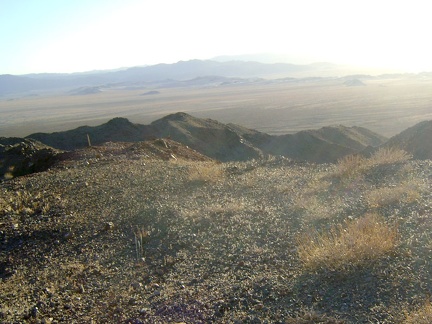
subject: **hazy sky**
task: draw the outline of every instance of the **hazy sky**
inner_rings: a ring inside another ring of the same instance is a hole
[[[0,74],[20,74],[38,72],[72,72],[161,63],[173,63],[180,60],[207,59],[217,56],[269,52],[284,53],[296,58],[303,58],[292,63],[307,63],[322,61],[394,68],[410,71],[432,70],[432,20],[430,16],[432,5],[430,1],[408,0],[283,0],[256,0],[92,0],[0,0]]]

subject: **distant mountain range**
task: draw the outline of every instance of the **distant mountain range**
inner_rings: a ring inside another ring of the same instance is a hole
[[[169,83],[175,81],[183,81],[195,79],[203,77],[214,76],[228,78],[247,78],[268,77],[285,75],[289,75],[294,72],[312,70],[316,68],[312,65],[298,65],[282,63],[276,64],[267,64],[255,62],[247,62],[237,61],[221,62],[206,60],[192,60],[190,61],[182,61],[172,64],[162,64],[140,67],[134,67],[121,70],[109,71],[98,71],[83,73],[75,73],[69,74],[55,73],[33,74],[16,76],[14,75],[0,75],[0,95],[32,91],[43,91],[79,88],[83,87],[106,86],[104,87],[117,86],[147,85],[150,83]],[[209,80],[197,79],[200,81],[207,81]]]
[[[241,61],[237,60],[225,61],[201,60],[192,60],[188,61],[182,61],[172,64],[162,64],[113,70],[66,74],[62,73],[50,73],[19,75],[0,75],[0,96],[34,92],[62,91],[81,95],[93,93],[95,89],[108,89],[114,87],[133,88],[154,87],[152,88],[165,87],[194,86],[217,85],[235,83],[255,82],[263,78],[272,79],[283,79],[302,76],[321,76],[326,71],[340,71],[340,66],[328,63],[316,63],[305,65],[299,65],[284,63],[276,63],[268,64],[251,61]],[[85,89],[93,89],[93,92],[89,91]]]
[[[161,137],[168,138],[186,145],[207,156],[221,161],[246,160],[260,157],[266,155],[282,155],[292,159],[314,162],[335,162],[340,158],[349,154],[360,153],[366,150],[383,145],[387,142],[387,138],[361,127],[330,126],[315,130],[302,131],[297,133],[275,136],[233,124],[224,124],[215,120],[197,118],[185,113],[180,112],[166,116],[147,125],[135,124],[124,118],[115,118],[104,124],[95,127],[83,126],[69,131],[52,133],[36,133],[25,137],[39,141],[53,148],[64,150],[72,150],[88,146],[87,134],[90,138],[93,145],[97,145],[108,141],[119,142],[137,142]]]

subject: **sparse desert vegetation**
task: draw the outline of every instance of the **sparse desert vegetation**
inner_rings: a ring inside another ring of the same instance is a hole
[[[398,242],[397,225],[389,226],[375,214],[367,214],[357,219],[348,221],[341,225],[335,225],[327,231],[322,233],[315,231],[305,233],[298,239],[298,253],[301,261],[307,269],[314,270],[327,270],[334,271],[351,269],[361,265],[377,261],[384,256],[395,252]]]
[[[200,162],[189,165],[189,178],[191,181],[216,182],[224,180],[224,171],[221,164],[214,162]]]
[[[432,306],[429,300],[424,304],[411,312],[412,313],[408,313],[406,318],[403,323],[406,324],[424,324],[431,323],[432,321]]]
[[[342,158],[338,161],[337,166],[336,175],[342,178],[349,178],[358,176],[374,168],[384,165],[401,163],[413,157],[405,151],[397,148],[380,148],[368,158],[365,157],[359,154],[348,155]]]
[[[219,163],[201,160],[200,154],[165,139],[165,146],[155,143],[127,146],[113,143],[104,147],[94,146],[62,160],[47,171],[5,181],[1,184],[0,215],[1,246],[0,263],[1,268],[0,313],[2,322],[153,323],[204,323],[361,323],[366,322],[397,323],[413,323],[429,317],[427,303],[432,286],[430,279],[432,242],[431,226],[432,204],[432,165],[430,161],[419,161],[401,158],[370,163],[374,158],[363,158],[355,166],[362,172],[350,177],[340,172],[340,164],[313,164],[275,157],[239,162]]]
[[[0,71],[0,324],[118,323],[123,324],[283,324],[432,323],[432,48],[427,40],[432,26],[428,3],[369,1],[356,2],[292,1],[279,1],[261,2],[220,1],[211,7],[204,1],[26,1],[0,1],[1,32]]]

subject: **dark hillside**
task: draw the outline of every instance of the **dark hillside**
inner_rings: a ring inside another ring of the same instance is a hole
[[[143,141],[152,138],[153,132],[149,126],[144,125],[134,124],[123,118],[115,118],[106,123],[96,127],[84,126],[71,130],[63,132],[47,133],[37,133],[27,136],[27,138],[32,138],[56,148],[66,150],[72,150],[88,146],[87,134],[90,136],[91,144],[96,145],[111,141],[114,142],[134,142]]]
[[[342,157],[351,154],[359,153],[369,146],[375,147],[385,143],[385,137],[360,127],[347,127],[340,125],[336,126],[324,127],[317,130],[312,130],[302,131],[295,134],[290,134],[272,137],[268,142],[259,146],[264,152],[276,155],[283,155],[298,160],[306,160],[320,163],[327,162],[335,162]]]
[[[257,158],[263,154],[282,155],[294,159],[323,163],[324,162],[334,162],[338,159],[348,154],[359,153],[367,147],[375,147],[384,143],[385,138],[364,128],[339,126],[325,127],[318,130],[303,131],[298,133],[279,136],[274,136],[233,124],[224,124],[214,120],[197,118],[187,114],[179,112],[164,117],[148,125],[134,124],[124,118],[116,118],[102,125],[94,127],[85,126],[69,131],[49,134],[43,133],[32,134],[26,137],[35,139],[55,148],[66,150],[71,150],[88,146],[87,133],[90,137],[91,143],[97,145],[109,141],[136,142],[159,137],[168,137],[183,144],[187,145],[203,154],[220,161],[242,161]]]
[[[0,138],[0,180],[12,178],[46,170],[54,164],[58,159],[58,157],[62,152],[32,139],[14,138]]]
[[[226,125],[234,131],[245,140],[257,147],[259,147],[270,140],[273,136],[253,129],[249,129],[245,127],[238,125],[230,123]]]
[[[260,157],[260,151],[251,145],[242,140],[241,136],[224,124],[214,120],[208,119],[199,119],[184,113],[178,113],[169,115],[152,123],[151,127],[155,130],[158,137],[169,137],[184,144],[189,146],[206,155],[221,161],[238,160],[238,161],[256,158]]]
[[[421,122],[409,128],[397,135],[391,138],[385,143],[384,147],[397,147],[402,149],[413,155],[413,159],[432,159],[432,120]]]
[[[357,150],[336,144],[316,136],[311,131],[302,131],[295,134],[290,134],[278,136],[273,138],[262,147],[263,151],[276,155],[281,155],[289,157],[296,160],[303,160],[322,163],[333,162],[344,156],[358,152]]]
[[[374,132],[362,127],[352,126],[354,127],[348,127],[341,125],[336,126],[323,127],[321,129],[309,131],[315,136],[339,145],[357,150],[362,150],[367,147],[370,146],[376,147],[382,145],[387,139],[387,138]]]

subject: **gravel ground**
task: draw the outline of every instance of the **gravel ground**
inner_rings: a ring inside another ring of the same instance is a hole
[[[236,163],[188,161],[165,154],[162,158],[134,148],[132,154],[82,153],[66,160],[47,171],[0,183],[0,320],[5,323],[368,323],[399,323],[411,311],[425,302],[431,295],[432,161],[413,161],[376,167],[361,175],[344,179],[335,175],[336,165],[319,165],[293,162],[282,158]],[[346,220],[360,217],[368,212],[377,212],[388,222],[399,226],[399,244],[396,252],[372,263],[342,271],[309,270],[304,267],[297,253],[298,235],[315,229],[324,231]],[[381,200],[373,197],[384,194]],[[390,195],[397,190],[396,198]]]

